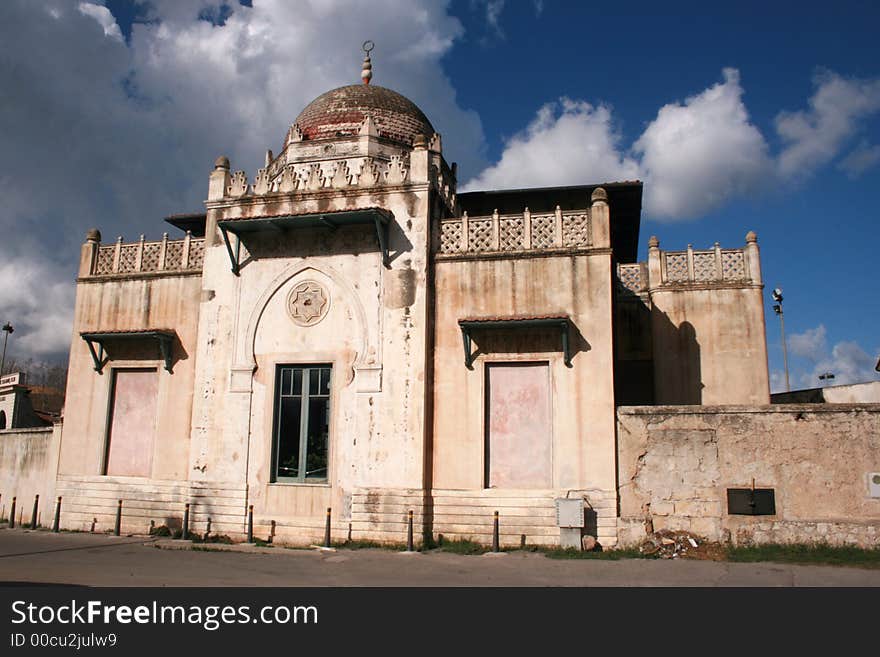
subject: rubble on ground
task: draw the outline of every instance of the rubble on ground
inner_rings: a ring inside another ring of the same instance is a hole
[[[716,559],[721,548],[719,544],[709,542],[697,535],[684,531],[674,531],[665,529],[656,531],[648,535],[639,547],[639,552],[645,555],[669,559],[681,557],[703,559]]]

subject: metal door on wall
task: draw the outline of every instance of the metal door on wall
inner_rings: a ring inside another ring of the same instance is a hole
[[[151,477],[152,465],[156,428],[156,414],[158,390],[158,374],[156,369],[118,369],[113,371],[113,387],[111,399],[105,474],[110,475]]]
[[[552,484],[552,422],[550,400],[549,363],[498,363],[486,365],[486,452],[485,485],[489,488],[550,488]]]

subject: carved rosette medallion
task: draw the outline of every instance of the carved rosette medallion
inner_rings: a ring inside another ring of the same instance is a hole
[[[320,322],[326,315],[330,306],[330,297],[325,287],[312,280],[298,283],[289,294],[287,304],[288,313],[294,322],[299,326],[310,327]]]

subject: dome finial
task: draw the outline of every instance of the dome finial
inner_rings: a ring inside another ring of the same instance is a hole
[[[361,76],[364,84],[369,85],[372,75],[372,67],[370,53],[374,47],[374,43],[369,39],[362,44],[362,48],[365,54]]]

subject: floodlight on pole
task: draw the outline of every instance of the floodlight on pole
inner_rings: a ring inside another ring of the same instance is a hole
[[[10,322],[5,322],[7,323],[2,326],[2,330],[5,334],[4,339],[4,344],[3,348],[2,357],[0,357],[0,375],[2,375],[5,364],[5,357],[8,338],[10,334],[14,332],[14,329]]]
[[[787,347],[785,338],[783,304],[783,297],[781,288],[774,288],[771,295],[774,302],[773,309],[780,320],[784,364],[786,387],[786,392],[790,391],[789,373],[787,355]]]

